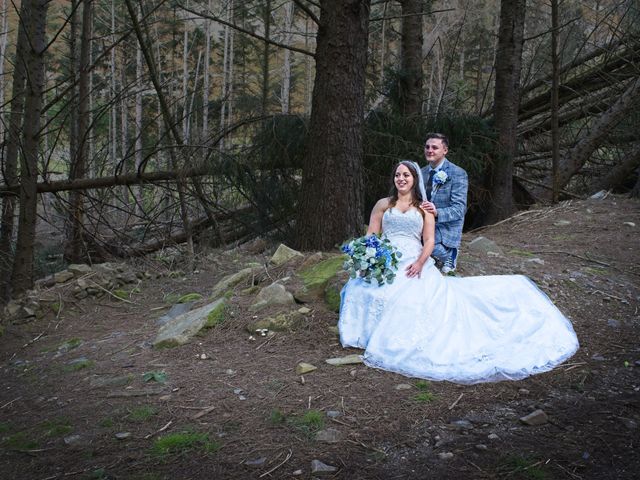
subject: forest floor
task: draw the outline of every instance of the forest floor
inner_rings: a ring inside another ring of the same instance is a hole
[[[533,279],[572,321],[581,345],[576,355],[553,371],[518,381],[463,386],[446,382],[426,382],[358,365],[334,367],[324,360],[360,351],[342,348],[334,332],[338,316],[321,302],[305,305],[311,310],[301,328],[269,337],[251,336],[245,328],[252,319],[241,286],[233,297],[224,322],[185,346],[160,350],[150,347],[158,328],[156,322],[177,295],[196,292],[206,296],[219,279],[253,261],[266,262],[272,250],[256,255],[239,249],[202,254],[196,274],[173,273],[154,280],[143,280],[126,303],[107,295],[98,300],[65,301],[59,315],[20,325],[6,325],[0,344],[0,462],[2,479],[233,479],[238,478],[441,479],[631,479],[640,476],[640,242],[640,201],[611,195],[601,200],[574,201],[524,212],[500,224],[465,234],[458,275],[524,273]],[[468,243],[480,235],[495,241],[504,250],[500,257],[471,252]],[[547,414],[549,422],[536,426],[524,425],[519,419],[539,408]],[[336,468],[335,473],[311,474],[314,459]],[[308,362],[319,368],[303,377],[295,373],[298,362]],[[133,267],[168,271],[167,267],[146,259]],[[334,442],[323,441],[315,434],[322,429]],[[272,272],[273,277],[288,275],[287,269]]]

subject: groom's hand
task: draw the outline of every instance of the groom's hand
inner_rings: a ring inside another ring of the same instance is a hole
[[[427,212],[428,212],[434,215],[434,217],[437,217],[437,209],[434,203],[433,203],[429,201],[426,201],[421,203],[420,207]]]

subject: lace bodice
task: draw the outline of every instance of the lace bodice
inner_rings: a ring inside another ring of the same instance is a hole
[[[414,259],[420,255],[422,248],[421,239],[423,227],[423,220],[422,216],[418,210],[413,208],[403,212],[393,207],[386,210],[383,215],[382,224],[382,229],[384,236],[388,238],[391,242],[403,254],[402,261]]]

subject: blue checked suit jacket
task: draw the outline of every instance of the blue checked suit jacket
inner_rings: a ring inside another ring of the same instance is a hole
[[[468,177],[465,170],[452,163],[445,158],[441,169],[447,173],[447,181],[435,191],[435,184],[431,196],[431,200],[436,206],[438,215],[436,219],[435,230],[435,244],[440,243],[449,248],[456,248],[460,246],[465,213],[467,208]],[[425,166],[422,170],[424,181],[428,182],[429,166]]]

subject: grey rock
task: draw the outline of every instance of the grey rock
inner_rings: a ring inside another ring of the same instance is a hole
[[[449,427],[452,428],[462,430],[469,430],[474,428],[472,423],[470,421],[463,419],[459,419],[461,420],[455,420],[449,423]]]
[[[91,377],[89,383],[91,388],[99,388],[108,387],[123,386],[127,385],[133,381],[133,375],[123,375],[125,376],[107,377],[97,376]]]
[[[339,468],[324,463],[319,460],[315,459],[311,461],[311,473],[316,475],[333,473],[337,471]]]
[[[618,321],[614,319],[610,319],[607,321],[607,325],[612,328],[616,329],[619,328],[620,325]]]
[[[260,467],[266,463],[267,459],[266,457],[260,457],[258,458],[249,460],[245,460],[244,464],[251,467]]]
[[[411,390],[413,387],[414,386],[408,383],[400,383],[394,387],[396,390]]]
[[[63,270],[54,274],[54,278],[57,284],[58,283],[59,284],[64,283],[73,278],[74,278],[74,274],[71,272],[67,270]]]
[[[359,364],[363,364],[362,356],[357,354],[348,355],[343,357],[338,357],[326,359],[325,362],[331,365],[338,366],[342,365]]]
[[[536,258],[531,258],[526,260],[527,263],[532,263],[540,265],[545,265],[545,261],[542,259],[535,257]]]
[[[454,456],[455,455],[451,452],[442,452],[438,454],[438,457],[442,460],[448,460],[453,458]]]
[[[623,225],[631,227],[635,227],[637,225],[633,222],[629,221],[625,222],[624,221]]]
[[[503,253],[502,249],[493,241],[482,236],[480,236],[471,241],[468,245],[469,249],[476,252],[483,253],[487,254],[492,253],[495,255],[502,255]]]
[[[597,192],[589,197],[591,199],[597,200],[601,200],[605,198],[608,194],[609,193],[605,190],[601,190]]]
[[[312,372],[318,369],[317,368],[317,367],[311,364],[303,362],[300,362],[296,367],[296,374],[301,375]]]
[[[342,439],[342,435],[340,431],[332,428],[327,429],[318,431],[315,436],[316,441],[320,442],[329,443],[337,443]]]
[[[164,315],[160,317],[156,320],[156,325],[164,325],[172,319],[189,311],[195,302],[186,302],[182,303],[174,304],[168,312]]]
[[[542,410],[538,409],[525,416],[521,417],[520,421],[526,425],[535,426],[546,424],[548,421],[548,417],[546,413]]]
[[[70,272],[75,276],[80,276],[85,275],[92,272],[93,271],[92,267],[86,264],[72,264],[67,267],[67,270]]]
[[[326,412],[327,417],[332,418],[336,418],[342,415],[341,412],[337,411],[330,410]]]
[[[275,266],[280,266],[285,264],[294,259],[303,259],[304,255],[298,251],[290,248],[283,244],[280,244],[276,251],[273,255],[269,261],[269,263]]]
[[[483,444],[476,444],[474,448],[477,450],[481,451],[485,451],[489,449],[488,448],[487,445]]]
[[[281,283],[273,283],[260,291],[256,297],[255,303],[250,306],[250,311],[256,311],[268,306],[277,305],[291,305],[295,303],[293,295],[289,292],[286,289]]]
[[[78,445],[82,443],[84,443],[84,441],[80,435],[75,434],[65,437],[64,438],[64,443],[67,445]]]
[[[301,469],[297,469],[299,470],[296,470],[292,472],[292,476],[299,476],[303,474],[303,471]]]
[[[213,288],[211,295],[212,298],[218,298],[241,283],[245,282],[261,271],[262,271],[262,267],[248,267],[233,274],[228,275],[221,279]]]
[[[153,341],[154,348],[171,347],[185,344],[208,325],[210,314],[214,314],[225,306],[226,301],[223,297],[213,302],[197,309],[178,316],[171,320],[161,327],[156,337]]]
[[[566,226],[571,224],[571,221],[565,220],[559,220],[555,222],[552,224],[555,226]]]
[[[492,433],[488,435],[487,438],[492,441],[496,441],[500,440],[500,438],[497,434],[493,433]]]
[[[129,432],[119,432],[115,434],[115,437],[119,440],[123,440],[131,437],[132,434]]]

